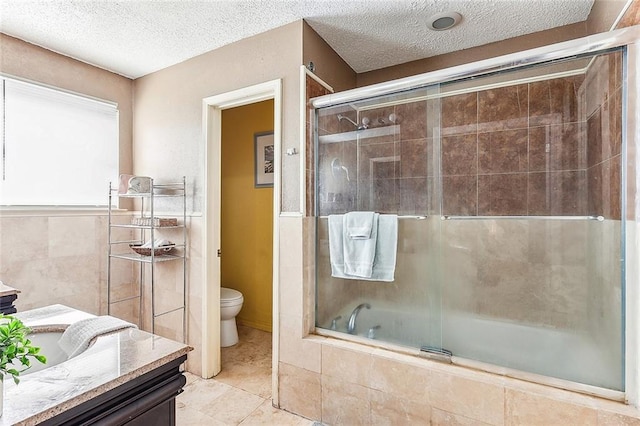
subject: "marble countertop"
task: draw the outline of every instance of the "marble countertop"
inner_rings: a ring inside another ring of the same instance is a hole
[[[98,337],[93,345],[80,355],[57,365],[33,373],[20,376],[20,382],[17,386],[10,378],[4,381],[4,407],[0,425],[34,425],[93,398],[175,359],[189,352],[192,348],[187,345],[136,329],[132,328],[115,333]],[[61,305],[53,305],[16,314],[29,327],[38,327],[52,325],[67,325],[93,315]]]
[[[12,287],[5,285],[1,280],[0,282],[0,297],[17,294],[21,292],[20,291]]]

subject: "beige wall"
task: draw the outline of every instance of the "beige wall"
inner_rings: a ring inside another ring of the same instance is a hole
[[[205,149],[202,130],[202,100],[207,97],[282,78],[283,95],[282,152],[291,147],[300,151],[299,118],[300,95],[299,70],[302,59],[302,22],[299,21],[232,44],[135,80],[134,149],[135,174],[154,176],[159,179],[174,179],[179,176],[186,175],[189,197],[188,211],[193,212],[190,223],[188,292],[189,342],[197,349],[189,355],[188,369],[197,374],[201,369],[200,349],[201,341],[202,287],[213,283],[202,283],[202,269],[203,225],[201,213],[203,202],[204,155]],[[299,208],[299,177],[300,157],[282,155],[282,210],[296,212]],[[291,252],[300,253],[302,240],[293,239],[289,249],[280,248],[280,258],[294,257]]]
[[[106,312],[107,213],[77,213],[51,210],[33,212],[3,211],[0,216],[0,280],[22,291],[16,304],[19,311],[59,303],[97,314]],[[0,73],[115,102],[119,107],[120,130],[119,138],[120,171],[127,174],[132,168],[132,80],[8,36],[0,33]],[[131,268],[123,267],[114,274],[114,281],[118,287],[131,285]],[[105,205],[107,201],[107,187],[105,182]]]
[[[337,92],[355,88],[357,75],[353,70],[312,28],[305,22],[303,25],[303,64],[306,65],[313,61],[315,67],[314,74],[331,86]]]

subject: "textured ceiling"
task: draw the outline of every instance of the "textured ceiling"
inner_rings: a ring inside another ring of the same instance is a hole
[[[359,73],[586,20],[594,0],[298,0],[211,0],[205,1],[123,0],[0,0],[0,32],[132,78],[139,77],[233,42],[304,18],[355,71]],[[429,17],[442,11],[456,11],[463,16],[462,22],[451,30],[440,32],[428,30],[426,24]]]

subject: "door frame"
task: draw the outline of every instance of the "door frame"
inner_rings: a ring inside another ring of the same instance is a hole
[[[282,128],[282,79],[278,79],[205,98],[202,102],[203,113],[204,161],[203,249],[202,320],[202,378],[209,378],[218,374],[221,368],[220,349],[220,260],[217,253],[220,247],[221,159],[221,132],[222,110],[273,99],[274,103],[274,170],[273,203],[273,267],[272,286],[273,290],[272,361],[272,399],[278,401],[277,375],[278,371],[279,307],[279,222],[281,191],[281,150]]]

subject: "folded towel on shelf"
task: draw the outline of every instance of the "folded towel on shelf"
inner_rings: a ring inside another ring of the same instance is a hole
[[[121,194],[127,194],[129,186],[129,180],[133,177],[135,176],[127,174],[122,174],[119,176],[119,180],[118,193]]]
[[[89,347],[92,340],[99,336],[127,328],[138,328],[133,324],[111,316],[106,315],[96,317],[88,318],[69,325],[60,338],[58,344],[63,351],[67,354],[69,359],[81,353]]]
[[[343,245],[344,271],[346,275],[363,278],[370,278],[372,275],[376,250],[378,227],[378,221],[379,213],[373,214],[370,237],[366,239],[354,239],[350,237],[347,222],[347,218],[349,214],[345,215],[343,219]]]
[[[352,239],[368,239],[372,237],[372,231],[374,228],[374,220],[377,214],[373,212],[367,212],[356,211],[352,212],[349,212],[344,215],[344,224],[346,235]]]
[[[147,194],[151,192],[151,178],[143,176],[131,176],[128,181],[127,194]]]
[[[375,214],[375,228],[372,228],[372,237],[367,240],[353,240],[345,236],[344,215],[329,215],[328,220],[329,244],[329,251],[332,276],[338,278],[360,280],[394,282],[397,249],[398,229],[398,222],[397,215],[385,215]],[[372,255],[372,263],[370,273],[368,259]],[[361,243],[366,242],[370,243],[353,246],[353,242]],[[355,249],[361,249],[364,253],[356,253]],[[369,251],[373,247],[373,256]],[[354,270],[359,275],[353,275]],[[347,252],[351,249],[355,252]],[[345,243],[348,238],[350,242]]]

